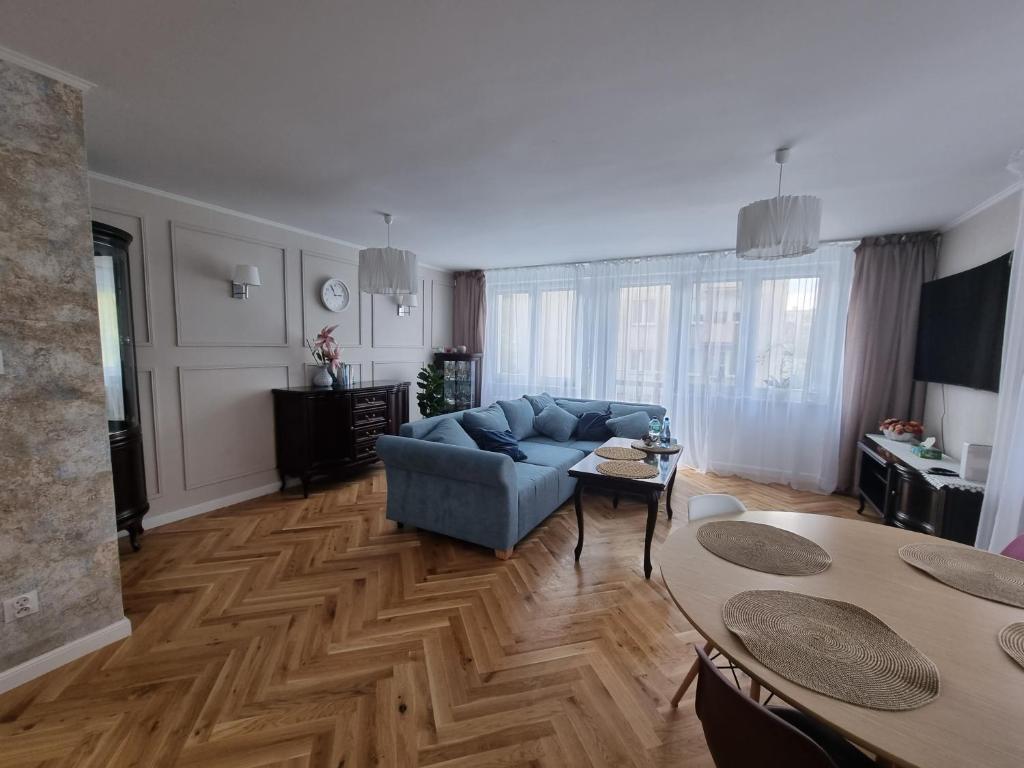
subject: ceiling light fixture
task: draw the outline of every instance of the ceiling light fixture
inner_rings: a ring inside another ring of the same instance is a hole
[[[736,252],[739,259],[768,260],[800,256],[814,252],[819,245],[822,204],[821,198],[808,195],[793,196],[781,194],[783,165],[787,162],[790,150],[786,147],[775,150],[775,162],[780,166],[777,197],[757,201],[741,208],[738,215]]]
[[[390,228],[393,218],[391,214],[384,212],[383,217],[387,227],[387,246],[383,248],[369,248],[359,251],[359,287],[362,292],[373,294],[399,295],[418,293],[417,276],[417,255],[410,251],[395,249],[390,246]]]

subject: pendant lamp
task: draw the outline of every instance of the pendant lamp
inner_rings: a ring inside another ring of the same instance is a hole
[[[417,262],[417,255],[410,251],[392,248],[390,244],[390,228],[393,218],[391,214],[385,213],[383,217],[387,227],[387,246],[383,248],[369,248],[359,251],[359,288],[362,293],[396,295],[418,293]]]
[[[805,255],[816,251],[819,245],[822,202],[820,198],[808,195],[781,195],[782,177],[782,167],[788,160],[790,148],[778,148],[775,153],[775,161],[779,166],[778,192],[774,198],[759,200],[741,208],[738,215],[736,252],[739,258],[757,260],[770,260]]]

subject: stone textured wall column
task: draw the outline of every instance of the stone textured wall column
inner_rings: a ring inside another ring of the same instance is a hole
[[[122,620],[123,615],[95,289],[81,93],[74,88],[0,60],[0,346],[6,371],[0,375],[0,598],[38,589],[40,613],[0,625],[0,672]]]

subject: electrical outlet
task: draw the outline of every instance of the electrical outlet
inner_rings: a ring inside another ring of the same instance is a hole
[[[39,611],[38,593],[36,589],[29,592],[3,601],[3,607],[4,621],[8,623],[35,613]]]

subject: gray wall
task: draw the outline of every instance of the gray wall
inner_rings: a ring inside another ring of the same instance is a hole
[[[0,388],[0,595],[6,598],[37,588],[40,612],[0,626],[0,672],[123,619],[98,324],[88,201],[81,93],[70,87],[0,60],[0,268],[0,347],[5,363]]]
[[[312,338],[323,325],[338,324],[335,336],[344,348],[344,358],[361,378],[413,380],[434,345],[451,345],[452,274],[422,267],[420,304],[409,317],[398,317],[393,298],[358,294],[357,248],[175,197],[93,176],[91,183],[93,217],[133,234],[131,262],[147,478],[152,506],[147,521],[158,522],[276,490],[271,388],[308,383],[313,368],[302,338]],[[251,298],[244,302],[230,298],[229,279],[235,263],[258,264],[263,286],[250,288]],[[320,304],[320,285],[328,277],[341,277],[354,296],[348,310],[332,314]],[[410,414],[418,417],[413,390]]]
[[[985,209],[943,234],[937,276],[945,277],[979,265],[998,257],[1013,249],[1021,203],[1021,193],[1018,192]],[[928,384],[924,424],[928,434],[938,436],[944,431],[944,451],[958,459],[964,442],[991,444],[994,436],[997,395],[990,392],[949,385]],[[943,420],[943,389],[945,394],[945,419]],[[944,430],[939,429],[944,422]]]

